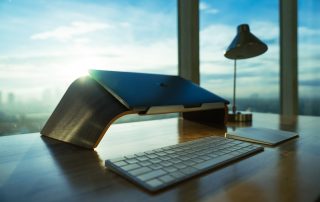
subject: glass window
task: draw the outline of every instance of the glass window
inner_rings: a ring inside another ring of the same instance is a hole
[[[298,72],[299,86],[299,110],[300,114],[307,115],[313,115],[320,116],[320,109],[319,105],[320,101],[320,54],[319,56],[320,50],[320,1],[316,0],[310,0],[306,1],[300,0],[298,2],[298,58],[299,68]]]
[[[241,60],[237,60],[237,88],[236,97],[238,110],[242,111],[247,110],[258,112],[279,112],[279,37],[278,0],[263,0],[259,1],[241,0],[212,1],[206,0],[201,0],[199,5],[200,13],[200,65],[201,85],[211,91],[232,101],[233,91],[233,73],[234,61],[224,57],[224,53],[227,48],[236,34],[238,25],[243,24],[249,24],[251,32],[261,40],[267,44],[268,48],[267,52],[257,57]]]
[[[101,69],[169,74],[177,75],[177,12],[175,0],[124,0],[110,1],[94,0],[90,1],[80,0],[57,0],[53,1],[37,0],[24,0],[20,1],[8,0],[1,0],[0,5],[0,97],[0,135],[35,132],[39,131],[51,113],[70,83],[78,77],[87,74],[88,69]]]

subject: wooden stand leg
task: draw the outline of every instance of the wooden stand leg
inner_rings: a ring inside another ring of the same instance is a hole
[[[66,142],[83,147],[91,149],[95,148],[99,143],[105,133],[113,121],[122,116],[133,112],[129,110],[99,84],[96,81],[89,77],[84,77],[78,79],[72,83],[56,108],[42,130],[41,135]]]

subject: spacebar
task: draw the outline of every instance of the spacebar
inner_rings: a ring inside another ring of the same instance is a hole
[[[220,156],[216,158],[209,160],[193,166],[194,167],[200,170],[207,169],[217,166],[228,161],[228,160],[232,160],[234,156],[227,154],[226,155]]]

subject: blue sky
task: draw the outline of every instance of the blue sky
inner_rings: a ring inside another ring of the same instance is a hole
[[[175,0],[122,0],[112,1],[102,0],[98,1],[72,0],[0,0],[0,88],[3,95],[13,91],[20,100],[35,99],[41,99],[45,91],[63,93],[71,81],[80,76],[86,74],[87,70],[92,68],[170,74],[177,74],[177,9]],[[239,77],[238,82],[239,89],[238,93],[240,97],[256,96],[267,97],[278,97],[279,56],[278,6],[278,0],[264,0],[260,1],[240,0],[217,1],[200,0],[200,39],[201,85],[210,90],[222,96],[231,97],[232,91],[233,62],[223,57],[224,51],[235,35],[237,24],[248,23],[253,33],[268,44],[269,50],[263,55],[247,60],[242,60],[238,62]],[[307,60],[300,60],[300,66],[305,67],[300,69],[301,92],[310,94],[315,87],[319,88],[319,58],[319,34],[319,16],[316,12],[320,4],[315,0],[301,3],[301,8],[306,10],[315,9],[314,12],[300,12],[299,15],[305,16],[300,23],[300,42],[299,47],[304,49],[299,56]]]
[[[109,69],[127,71],[137,71],[160,72],[168,74],[176,74],[177,49],[176,36],[176,9],[174,1],[157,1],[157,4],[153,4],[148,1],[43,1],[36,0],[32,1],[12,1],[0,1],[0,30],[1,34],[0,43],[0,78],[1,90],[5,93],[14,91],[16,95],[21,95],[21,97],[32,96],[39,97],[45,89],[66,88],[70,82],[79,76],[85,74],[89,68]]]

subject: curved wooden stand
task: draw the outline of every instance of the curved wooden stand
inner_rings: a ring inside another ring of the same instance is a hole
[[[48,137],[76,145],[85,148],[92,149],[97,146],[112,123],[120,117],[129,114],[140,113],[129,109],[120,102],[97,82],[89,76],[77,79],[70,85],[65,94],[45,125],[41,132],[42,135]],[[225,115],[228,110],[222,109],[216,109],[212,110],[191,112],[184,112],[183,117],[189,120],[199,122],[210,125],[216,123],[221,124],[225,123]]]
[[[89,77],[84,77],[78,79],[72,83],[62,98],[60,102],[48,120],[41,132],[42,135],[87,148],[91,149],[96,147],[111,124],[118,118],[127,114],[133,113],[123,105],[99,84],[96,81]]]

